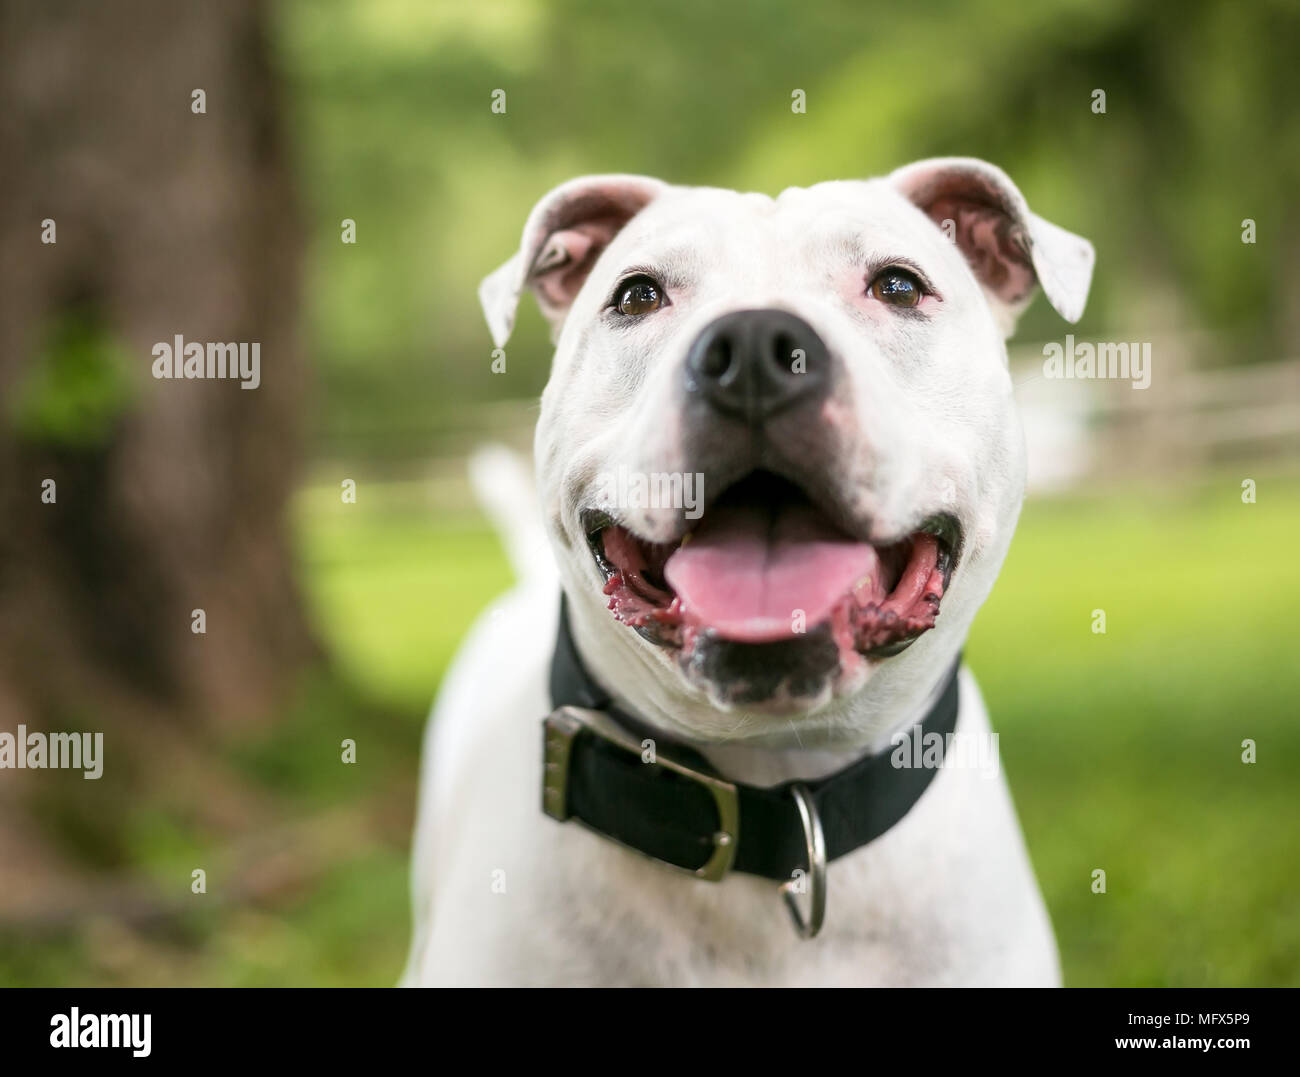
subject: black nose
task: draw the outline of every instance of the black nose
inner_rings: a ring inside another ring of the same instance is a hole
[[[686,364],[686,390],[704,398],[714,410],[756,424],[796,405],[823,399],[828,389],[830,360],[827,348],[816,332],[803,320],[784,311],[767,309],[732,312],[710,323],[693,343]]]

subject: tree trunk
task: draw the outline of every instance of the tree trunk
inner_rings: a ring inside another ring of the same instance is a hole
[[[298,457],[304,370],[298,323],[301,235],[265,30],[267,10],[256,1],[6,4],[0,12],[0,453],[0,730],[20,721],[90,730],[99,714],[223,721],[267,713],[294,670],[314,652],[293,579],[285,513]],[[245,390],[238,380],[160,380],[153,375],[154,345],[188,341],[259,344],[261,385]]]

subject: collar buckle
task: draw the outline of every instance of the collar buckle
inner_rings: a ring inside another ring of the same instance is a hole
[[[574,706],[561,706],[544,720],[544,756],[542,806],[544,813],[563,823],[572,817],[568,807],[568,786],[571,754],[575,738],[584,731],[640,758],[644,756],[641,743],[603,712]],[[735,785],[675,760],[656,749],[653,765],[661,766],[702,787],[712,796],[717,815],[717,828],[712,835],[713,851],[704,864],[694,869],[682,867],[621,842],[626,847],[649,859],[702,879],[713,882],[721,880],[733,866],[739,844],[740,810],[739,793]]]

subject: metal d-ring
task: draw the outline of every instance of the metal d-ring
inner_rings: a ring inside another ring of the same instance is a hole
[[[792,785],[790,790],[800,815],[805,839],[808,869],[806,876],[809,896],[809,914],[806,920],[801,913],[795,892],[797,880],[793,879],[779,886],[797,931],[801,938],[810,939],[818,934],[824,922],[826,901],[826,859],[823,829],[811,792],[805,784]]]

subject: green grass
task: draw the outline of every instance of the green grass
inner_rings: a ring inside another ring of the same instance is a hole
[[[509,571],[498,543],[477,518],[437,518],[431,509],[362,485],[357,504],[343,504],[334,488],[312,492],[302,497],[299,528],[312,608],[340,667],[352,682],[378,700],[425,714],[441,676],[469,625],[488,600],[510,586]]]
[[[1157,496],[1148,493],[1030,504],[1003,574],[975,627],[967,656],[984,689],[1027,837],[1060,939],[1067,983],[1076,984],[1300,984],[1299,830],[1294,795],[1300,752],[1295,700],[1300,694],[1300,666],[1295,657],[1300,580],[1282,544],[1300,525],[1300,486],[1293,480],[1262,481],[1259,503],[1242,505],[1238,481],[1229,478],[1193,491]],[[1091,872],[1107,871],[1107,893],[1091,893]],[[1241,742],[1256,741],[1259,761],[1243,764]],[[1106,634],[1092,632],[1092,610],[1106,611]]]

